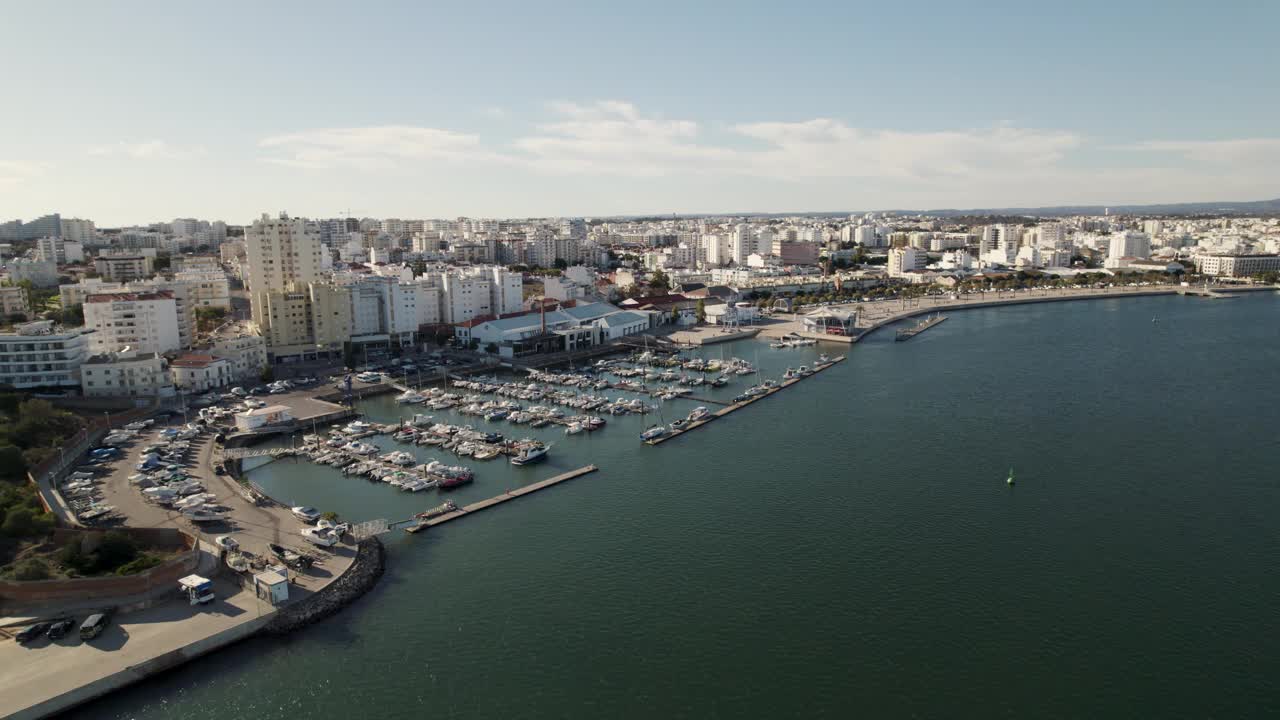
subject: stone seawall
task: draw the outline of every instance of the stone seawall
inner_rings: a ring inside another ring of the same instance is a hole
[[[269,634],[282,635],[307,625],[330,617],[368,592],[378,581],[385,569],[385,549],[376,536],[359,542],[353,562],[339,578],[303,601],[280,608],[273,619],[263,630]]]

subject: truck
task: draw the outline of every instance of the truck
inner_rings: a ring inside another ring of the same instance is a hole
[[[178,581],[180,591],[187,595],[190,605],[205,604],[216,600],[213,590],[213,584],[211,580],[193,574],[182,578]]]

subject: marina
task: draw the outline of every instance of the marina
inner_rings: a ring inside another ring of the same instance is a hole
[[[490,498],[476,502],[436,516],[404,521],[412,524],[406,528],[406,532],[417,533],[425,530],[492,507],[584,475],[596,472],[599,468],[594,465],[589,465],[528,485],[511,490]]]
[[[773,395],[788,387],[798,383],[802,380],[828,369],[845,360],[843,355],[815,364],[812,371],[789,378],[774,386],[764,388],[761,392],[750,395],[732,404],[701,419],[691,422],[685,427],[672,430],[666,434],[643,440],[648,444],[655,446],[705,425],[760,400]]]

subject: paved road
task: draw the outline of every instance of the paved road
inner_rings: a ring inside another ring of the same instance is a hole
[[[188,645],[193,642],[259,619],[273,611],[271,606],[224,580],[216,585],[217,600],[207,605],[192,607],[175,592],[175,600],[157,607],[117,617],[103,634],[90,643],[81,642],[75,631],[54,643],[45,638],[25,646],[9,639],[0,643],[0,717],[8,717],[13,713]]]

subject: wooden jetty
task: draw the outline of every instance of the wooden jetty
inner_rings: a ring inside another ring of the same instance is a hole
[[[684,428],[669,433],[658,438],[644,441],[648,444],[656,446],[694,430],[735,411],[779,392],[803,380],[813,376],[845,360],[846,356],[839,356],[826,363],[814,365],[812,374],[784,380],[775,387],[769,389],[764,393],[727,406],[711,414],[703,419],[689,424]]]
[[[599,470],[598,466],[592,464],[540,481],[505,492],[493,497],[464,506],[455,511],[422,521],[412,520],[413,524],[405,529],[410,533],[416,533],[468,515],[538,491]]]
[[[921,321],[911,328],[897,330],[895,337],[895,341],[906,341],[947,320],[948,316],[938,314],[929,317]]]

